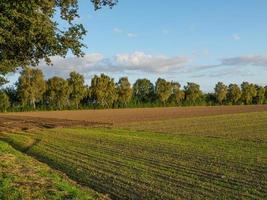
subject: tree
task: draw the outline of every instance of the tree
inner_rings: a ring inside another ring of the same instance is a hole
[[[241,97],[244,103],[247,105],[251,104],[253,99],[257,94],[257,92],[256,88],[254,84],[251,84],[247,82],[243,82],[241,85],[242,92],[242,96]]]
[[[140,103],[146,103],[151,102],[154,96],[154,85],[149,81],[151,80],[145,79],[139,79],[134,83],[133,88],[133,95],[134,99]]]
[[[242,93],[238,85],[236,84],[230,84],[228,88],[227,95],[227,97],[228,101],[232,103],[233,104],[237,104],[237,103],[240,99],[242,95]]]
[[[6,94],[8,97],[10,102],[10,106],[13,107],[16,105],[18,105],[20,102],[20,98],[18,94],[17,90],[14,86],[10,86],[8,87],[7,87],[3,90]]]
[[[132,97],[132,90],[130,82],[129,82],[127,77],[123,77],[119,79],[119,81],[116,86],[117,87],[118,97],[118,101],[119,103],[125,105],[123,106],[127,106],[127,103],[129,103]]]
[[[198,102],[202,96],[202,91],[200,90],[200,86],[197,84],[196,83],[188,82],[186,86],[184,87],[185,93],[185,97],[186,101],[187,101],[191,104],[196,104],[197,100]]]
[[[265,103],[267,103],[267,86],[265,86]]]
[[[220,105],[221,104],[222,104],[225,99],[226,99],[227,95],[227,86],[222,83],[223,82],[218,82],[215,87],[215,94],[216,98]]]
[[[25,68],[21,73],[17,84],[17,88],[18,94],[22,103],[22,105],[29,105],[33,106],[34,110],[36,107],[36,102],[40,101],[42,98],[45,91],[45,82],[43,74],[41,70],[37,69],[29,68]]]
[[[57,106],[57,108],[62,109],[68,102],[70,91],[68,83],[65,79],[56,76],[49,79],[48,78],[47,84],[46,99],[48,103],[51,107],[51,105]]]
[[[1,0],[0,3],[0,59],[0,76],[12,72],[17,68],[31,65],[36,66],[42,58],[49,64],[51,63],[50,57],[55,55],[64,56],[71,50],[74,55],[79,56],[83,55],[81,48],[85,46],[81,42],[81,41],[86,32],[82,24],[75,23],[75,19],[79,18],[78,11],[78,0],[54,0],[30,1],[22,0],[18,1],[8,0]],[[93,4],[96,10],[104,6],[114,6],[117,2],[117,0],[90,0]],[[64,28],[59,27],[59,23],[60,19],[64,23]],[[55,16],[58,12],[60,14],[60,18],[55,21]],[[0,82],[3,82],[3,77],[0,77]]]
[[[171,82],[169,82],[164,79],[158,78],[156,82],[155,91],[156,94],[159,100],[165,105],[168,100],[170,97],[172,93],[172,86]]]
[[[70,78],[67,80],[68,82],[70,93],[70,99],[75,105],[78,110],[79,106],[79,105],[81,101],[84,97],[86,92],[86,89],[84,85],[84,79],[83,75],[82,75],[74,71],[70,73]]]
[[[91,91],[91,95],[94,101],[95,102],[103,107],[105,107],[110,108],[117,99],[116,87],[113,79],[108,76],[104,74],[102,74],[99,76],[95,75],[91,81],[91,88],[90,86]]]
[[[10,105],[9,99],[6,93],[2,91],[0,91],[0,111],[2,112],[6,112]]]
[[[174,101],[176,105],[181,105],[181,102],[185,99],[185,95],[184,90],[183,92],[180,88],[181,86],[180,84],[176,82],[172,82],[171,84],[172,88],[172,94],[170,98],[173,103]]]
[[[258,104],[263,104],[265,100],[265,88],[261,86],[256,85],[257,94],[255,98],[255,103]]]

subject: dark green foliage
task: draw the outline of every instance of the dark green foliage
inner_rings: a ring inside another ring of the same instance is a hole
[[[133,88],[133,96],[134,100],[138,102],[139,103],[147,103],[152,101],[154,97],[154,85],[149,81],[151,80],[145,79],[139,79],[134,83]]]
[[[267,103],[267,88],[246,82],[242,84],[242,92],[238,84],[230,84],[229,87],[220,82],[216,85],[214,93],[203,93],[197,83],[187,83],[183,91],[179,82],[170,82],[164,79],[159,78],[154,85],[149,79],[139,79],[134,83],[132,88],[127,77],[122,77],[116,84],[114,79],[104,74],[96,75],[92,78],[90,87],[85,85],[83,75],[76,72],[71,72],[70,77],[66,80],[59,77],[53,77],[48,80],[45,87],[44,83],[43,76],[40,70],[31,68],[25,68],[22,72],[17,85],[19,88],[9,87],[3,90],[9,98],[11,105],[8,109],[10,111],[29,111],[35,108],[35,103],[38,110],[71,109],[88,109],[111,108],[161,107],[182,106],[191,106],[236,105],[243,102],[246,104],[262,104]],[[44,87],[46,89],[44,94]]]
[[[64,57],[70,51],[77,56],[82,56],[83,54],[81,48],[85,46],[81,42],[81,41],[86,32],[82,24],[75,23],[75,19],[79,17],[78,12],[78,0],[18,0],[1,0],[0,3],[0,75],[5,76],[7,73],[12,72],[17,68],[31,65],[36,66],[42,58],[50,65],[51,61],[49,57],[57,55]],[[91,0],[91,1],[97,10],[103,6],[108,6],[112,7],[118,0]],[[64,28],[59,28],[59,22],[55,20],[55,15],[60,11],[60,18],[65,24]],[[4,82],[3,77],[0,77],[0,85]]]

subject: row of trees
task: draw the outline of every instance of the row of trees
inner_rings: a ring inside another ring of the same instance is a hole
[[[127,77],[121,77],[117,83],[110,77],[104,74],[96,75],[92,78],[90,87],[85,84],[83,75],[76,72],[71,72],[68,79],[64,79],[56,76],[46,80],[41,70],[32,68],[24,68],[15,87],[9,87],[5,88],[0,91],[0,111],[13,110],[44,109],[44,110],[59,109],[68,109],[90,108],[105,108],[128,107],[157,106],[177,106],[200,105],[218,105],[229,104],[233,105],[240,104],[262,104],[267,103],[267,86],[263,87],[247,82],[243,82],[240,86],[236,84],[231,84],[228,86],[220,82],[217,83],[213,93],[204,94],[201,90],[198,84],[190,82],[182,88],[178,82],[171,82],[161,78],[156,81],[155,86],[149,79],[138,79],[132,87]]]

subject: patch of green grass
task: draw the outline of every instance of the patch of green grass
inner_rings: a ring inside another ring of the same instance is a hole
[[[168,120],[154,121],[147,121],[135,123],[128,123],[117,125],[116,127],[130,130],[141,131],[145,131],[161,133],[166,133],[174,135],[187,135],[220,138],[229,138],[229,139],[264,142],[267,142],[267,112],[256,112],[254,113],[249,113],[235,114],[212,116],[199,117],[185,118],[181,118]]]
[[[116,129],[88,129],[84,128],[54,129],[32,133],[9,134],[5,136],[10,143],[24,146],[27,153],[47,163],[57,169],[64,171],[71,178],[100,192],[107,194],[116,199],[265,199],[267,191],[267,162],[266,121],[261,121],[266,118],[266,114],[251,114],[243,114],[195,118],[187,119],[142,123],[125,125]],[[39,142],[27,147],[29,139]],[[158,131],[162,128],[167,131]],[[156,129],[150,130],[154,125]],[[125,130],[121,128],[127,128],[132,130]],[[161,127],[162,122],[165,126]]]
[[[27,200],[36,199],[34,200],[49,199],[57,199],[55,200],[64,199],[75,199],[79,200],[96,199],[100,199],[101,197],[99,194],[91,190],[84,189],[79,187],[73,182],[72,182],[67,178],[51,169],[46,165],[38,161],[15,150],[11,146],[4,142],[0,140],[0,200],[16,200],[20,199]],[[23,139],[27,138],[25,136],[13,138],[13,139],[17,139],[19,144],[23,144]]]

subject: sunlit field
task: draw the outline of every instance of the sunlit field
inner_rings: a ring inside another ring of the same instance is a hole
[[[265,199],[267,190],[267,155],[267,112],[260,112],[256,113],[248,113],[208,116],[203,116],[128,123],[119,123],[107,128],[61,128],[1,134],[3,139],[22,151],[65,173],[71,178],[79,183],[114,199],[216,199]]]

